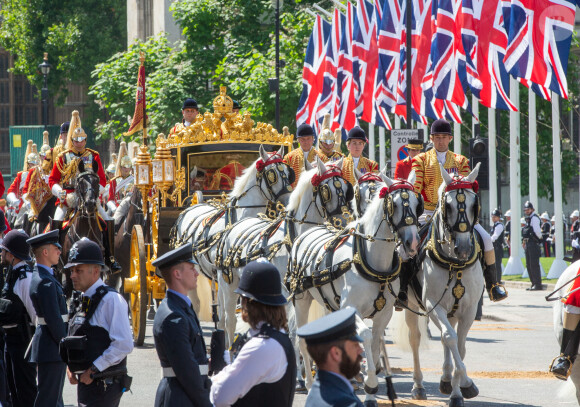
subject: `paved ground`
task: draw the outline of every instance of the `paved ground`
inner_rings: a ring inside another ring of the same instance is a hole
[[[560,399],[556,395],[564,384],[546,373],[552,358],[560,352],[552,330],[552,306],[543,299],[547,291],[526,292],[523,288],[508,287],[509,299],[496,304],[485,302],[483,321],[475,323],[468,338],[466,362],[468,373],[480,390],[479,396],[466,402],[466,406],[473,407],[517,406],[577,406],[576,400],[570,396]],[[397,321],[393,321],[387,331],[388,349],[391,364],[395,371],[394,382],[399,398],[397,406],[409,405],[436,406],[446,405],[447,398],[438,393],[438,386],[443,354],[438,331],[431,323],[430,328],[433,338],[428,343],[429,348],[422,351],[421,359],[429,403],[407,404],[412,384],[412,354],[392,344],[394,332],[397,328]],[[136,349],[129,357],[129,368],[133,378],[133,394],[124,395],[121,406],[152,406],[160,375],[159,363],[155,351],[151,334],[151,322],[149,320],[145,345]],[[65,405],[75,405],[75,388],[67,383],[64,392]],[[387,405],[384,380],[382,380],[378,395],[382,405]],[[296,394],[295,406],[303,406],[306,395]],[[210,332],[207,324],[206,333],[208,344]]]

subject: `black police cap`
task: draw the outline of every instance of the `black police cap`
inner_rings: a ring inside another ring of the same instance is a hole
[[[366,136],[366,134],[363,129],[357,126],[355,126],[348,132],[347,141],[355,139],[361,140],[365,142],[365,143],[369,141],[368,140]]]
[[[286,298],[282,295],[282,287],[280,275],[278,269],[272,264],[265,259],[261,258],[246,265],[243,271],[238,288],[234,292],[263,304],[273,306],[285,305],[287,302]]]
[[[31,259],[29,252],[30,252],[30,245],[26,242],[29,236],[25,231],[18,229],[20,230],[12,230],[5,235],[0,245],[0,249],[3,249],[10,253],[18,259],[26,261],[30,261]]]
[[[70,125],[70,123],[71,122],[67,121],[63,123],[62,123],[60,127],[60,133],[68,133]]]
[[[305,339],[308,344],[319,344],[332,342],[340,340],[349,340],[363,342],[362,338],[356,333],[356,313],[355,309],[351,307],[347,307],[338,311],[334,312],[301,327],[297,331],[297,335]]]
[[[36,236],[35,236],[28,239],[27,242],[32,248],[36,248],[42,246],[50,244],[54,245],[60,249],[62,248],[59,242],[59,230],[53,230]]]
[[[502,214],[501,213],[498,208],[497,210],[497,208],[493,210],[491,214],[493,216],[501,217]]]
[[[161,268],[165,268],[170,267],[179,263],[188,262],[192,264],[198,264],[193,258],[192,250],[192,246],[189,244],[185,244],[175,249],[170,251],[159,257],[154,261],[151,264],[157,268],[156,273],[159,277],[162,277],[158,270]]]
[[[533,204],[529,201],[526,201],[524,204],[524,208],[527,209],[534,209],[534,208]]]
[[[315,136],[314,130],[313,129],[309,124],[303,123],[298,127],[296,135],[297,138],[301,137],[314,136]]]
[[[6,224],[5,215],[3,211],[1,209],[0,211],[0,233],[4,232],[7,228]]]
[[[102,270],[105,271],[109,268],[105,265],[102,251],[99,245],[85,237],[74,243],[69,252],[68,258],[68,262],[63,268],[68,268],[84,264],[93,264],[100,265]]]
[[[444,119],[437,119],[432,123],[431,130],[431,134],[444,134],[451,135],[451,126],[449,122]]]
[[[183,103],[182,111],[183,110],[187,108],[191,108],[198,109],[198,106],[196,100],[192,98],[187,98]]]

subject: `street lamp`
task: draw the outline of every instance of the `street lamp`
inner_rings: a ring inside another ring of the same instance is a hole
[[[280,10],[283,5],[283,0],[272,0],[272,6],[275,10],[275,71],[276,77],[269,79],[269,83],[270,91],[275,93],[275,121],[276,129],[279,130],[280,100],[280,87],[279,83],[280,81],[279,77],[280,63],[279,53],[280,19]]]
[[[45,52],[44,55],[43,62],[37,66],[39,67],[44,79],[43,87],[41,91],[41,99],[43,107],[43,120],[44,130],[47,130],[48,122],[48,93],[47,80],[49,72],[50,72],[51,66],[48,62],[48,53]]]

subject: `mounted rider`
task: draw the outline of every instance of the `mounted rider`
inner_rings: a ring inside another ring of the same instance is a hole
[[[118,206],[125,196],[129,196],[132,191],[135,181],[134,176],[132,173],[132,162],[129,156],[125,142],[121,142],[115,174],[115,177],[109,182],[109,191],[107,207],[114,214]]]
[[[48,185],[48,179],[50,171],[46,172],[47,166],[47,161],[34,151],[36,146],[34,145],[29,162],[30,167],[26,178],[25,185],[22,192],[24,201],[27,201],[31,208],[34,216],[38,216],[40,212],[52,197],[51,191]],[[50,146],[45,144],[41,147],[41,152],[45,154],[50,151]],[[45,131],[45,140],[43,141],[48,142],[48,132]],[[33,165],[32,162],[35,162],[38,161],[39,165]]]
[[[413,158],[412,167],[416,175],[416,180],[414,186],[415,192],[424,196],[424,214],[418,219],[421,225],[427,224],[430,220],[437,207],[439,198],[438,194],[439,188],[443,180],[440,170],[440,163],[448,173],[457,176],[466,176],[470,173],[469,162],[467,158],[460,154],[454,153],[447,147],[453,138],[450,123],[443,119],[439,119],[433,122],[431,129],[431,138],[434,148]],[[504,286],[497,282],[494,247],[490,236],[477,221],[474,228],[482,238],[484,245],[484,258],[485,264],[483,269],[486,288],[491,301],[500,301],[508,297]],[[406,300],[406,286],[402,286],[405,281],[404,277],[401,281],[401,291],[405,294],[398,296],[401,301]],[[408,269],[404,267],[404,271],[408,273]]]
[[[310,125],[303,123],[298,127],[296,135],[300,148],[295,149],[289,153],[284,158],[284,162],[288,164],[294,170],[295,176],[295,180],[292,185],[293,189],[296,185],[301,174],[305,169],[305,156],[308,162],[313,163],[317,156],[322,160],[324,159],[323,155],[315,148],[313,147],[315,136],[314,130]]]
[[[117,159],[117,153],[111,153],[111,161],[105,170],[106,180],[107,178],[107,184],[104,189],[100,194],[101,205],[106,205],[108,200],[111,181],[115,176]]]
[[[196,100],[192,98],[187,98],[183,103],[182,110],[182,114],[183,118],[181,123],[176,123],[174,127],[170,130],[169,136],[180,132],[194,123],[199,112],[198,106]]]
[[[423,140],[419,139],[409,139],[407,144],[405,146],[408,152],[408,156],[404,159],[397,162],[394,174],[394,178],[401,180],[407,180],[410,173],[412,169],[412,162],[413,158],[420,154],[423,148]]]
[[[324,115],[324,119],[322,125],[322,129],[318,139],[318,148],[324,163],[337,161],[345,156],[340,150],[341,140],[341,133],[340,129],[336,129],[334,133],[331,130],[331,123],[330,114],[328,113]]]
[[[50,147],[49,136],[48,131],[43,131],[43,143],[40,149],[39,154],[41,161],[41,168],[43,175],[46,175],[46,180],[48,183],[48,176],[52,170],[53,162],[52,150],[54,150]]]
[[[53,194],[57,199],[57,208],[52,222],[51,229],[61,229],[65,218],[77,208],[77,197],[72,183],[80,174],[79,167],[80,161],[84,163],[85,168],[92,168],[92,164],[96,162],[100,188],[104,188],[106,184],[106,178],[98,151],[86,148],[87,135],[82,128],[79,113],[75,110],[72,115],[66,148],[55,160],[54,166],[49,177],[49,186]],[[106,223],[107,232],[103,233],[105,250],[110,254],[111,270],[115,272],[120,271],[120,267],[114,258],[114,220],[108,216],[97,199],[97,209],[99,214]]]
[[[348,134],[346,144],[350,154],[344,159],[342,169],[342,177],[354,186],[356,182],[354,171],[354,167],[363,175],[370,172],[377,173],[379,170],[378,165],[375,161],[368,159],[362,155],[364,148],[368,141],[364,130],[357,126],[351,129]]]
[[[24,202],[23,198],[26,181],[30,169],[40,164],[40,160],[38,154],[32,154],[32,147],[33,143],[32,140],[28,140],[23,171],[19,171],[7,191],[7,202],[9,207],[14,207],[15,213],[19,213]]]
[[[51,151],[50,156],[51,161],[49,167],[49,172],[53,169],[54,163],[56,159],[66,148],[70,124],[69,120],[65,122],[60,125],[60,132],[59,137]]]

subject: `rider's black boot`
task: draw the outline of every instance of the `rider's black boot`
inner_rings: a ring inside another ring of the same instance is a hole
[[[408,297],[407,292],[408,288],[408,284],[413,274],[414,268],[414,260],[410,258],[410,260],[402,262],[400,271],[399,275],[400,287],[398,295],[395,304],[395,311],[402,311],[403,307],[407,305]]]
[[[106,233],[104,233],[104,237],[105,257],[109,260],[110,264],[111,271],[112,275],[121,271],[121,267],[119,263],[115,260],[114,243],[114,238],[115,234],[114,227],[114,220],[105,220],[107,228]]]
[[[559,379],[566,381],[571,372],[572,366],[576,357],[580,343],[580,323],[574,331],[563,328],[563,333],[561,347],[561,354],[553,360],[549,371],[554,374]]]
[[[485,283],[486,288],[488,292],[490,300],[494,302],[497,302],[507,298],[508,294],[504,286],[496,281],[496,269],[495,264],[486,265],[483,271]]]

